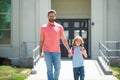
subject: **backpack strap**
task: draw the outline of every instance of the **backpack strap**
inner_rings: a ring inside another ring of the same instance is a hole
[[[74,54],[74,47],[72,47],[72,57]]]

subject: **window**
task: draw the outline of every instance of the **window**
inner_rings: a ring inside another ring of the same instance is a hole
[[[0,0],[0,44],[10,44],[11,40],[11,0]]]

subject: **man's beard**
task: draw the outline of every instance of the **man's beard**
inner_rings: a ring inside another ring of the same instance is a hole
[[[55,19],[49,19],[49,22],[53,23],[54,21],[55,23]]]

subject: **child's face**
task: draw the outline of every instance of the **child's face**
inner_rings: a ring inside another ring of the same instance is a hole
[[[81,40],[77,39],[75,42],[75,44],[76,46],[80,46],[81,44]]]

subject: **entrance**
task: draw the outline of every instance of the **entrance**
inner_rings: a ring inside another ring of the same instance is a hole
[[[87,50],[88,57],[90,57],[90,54],[88,52],[90,52],[89,49],[89,43],[90,45],[89,41],[90,43],[89,39],[90,41],[90,36],[87,35],[90,35],[90,31],[89,33],[90,29],[90,19],[57,19],[56,22],[57,22],[63,26],[64,27],[65,35],[67,39],[68,43],[71,48],[72,44],[72,41],[75,36],[79,35],[83,38],[84,42],[84,46],[86,49]],[[63,57],[67,57],[68,55],[68,53],[65,47],[62,42],[60,42],[61,52],[61,56]]]

